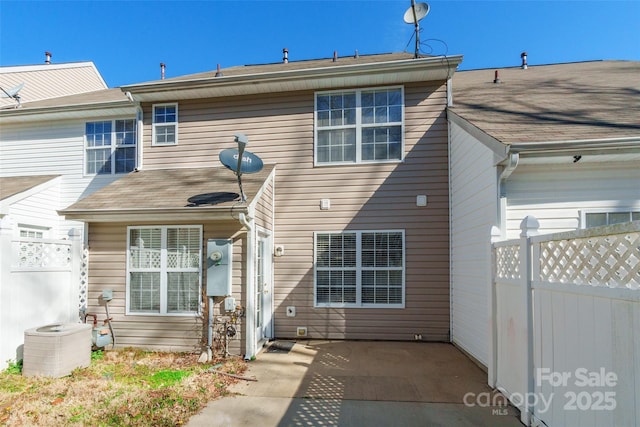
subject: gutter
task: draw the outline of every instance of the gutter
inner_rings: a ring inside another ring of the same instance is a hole
[[[253,217],[247,217],[244,213],[240,213],[238,218],[240,223],[247,229],[247,243],[246,274],[246,307],[245,312],[246,318],[245,329],[246,327],[245,346],[245,360],[249,360],[256,354],[255,343],[256,342],[255,335],[256,324],[255,313],[255,276],[254,272],[255,254],[254,236],[255,230]]]

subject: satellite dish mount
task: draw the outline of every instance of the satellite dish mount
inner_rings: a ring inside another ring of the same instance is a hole
[[[430,6],[426,3],[418,3],[416,4],[415,0],[411,0],[411,7],[407,9],[404,15],[404,19],[405,23],[410,24],[414,24],[415,30],[415,49],[414,58],[419,58],[419,53],[420,41],[419,34],[420,30],[419,25],[419,21],[423,19],[429,12]]]
[[[2,90],[2,94],[0,94],[1,97],[6,98],[10,98],[14,99],[17,103],[15,107],[15,108],[19,108],[21,106],[21,102],[20,100],[21,98],[18,93],[24,86],[24,82],[20,84],[7,90],[1,87],[0,88]]]
[[[219,156],[221,163],[236,174],[240,192],[240,201],[244,203],[247,199],[243,190],[241,177],[243,173],[256,173],[263,169],[263,162],[259,157],[252,153],[245,150],[248,140],[247,136],[241,133],[233,135],[235,136],[234,140],[238,145],[238,149],[227,149],[220,152]]]

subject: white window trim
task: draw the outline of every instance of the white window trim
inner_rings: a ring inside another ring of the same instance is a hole
[[[17,238],[28,238],[43,239],[47,239],[50,237],[50,233],[51,227],[43,226],[28,224],[23,224],[19,223],[16,228]],[[21,235],[23,231],[27,233],[41,233],[41,236],[31,237],[27,236],[23,237]]]
[[[178,103],[163,103],[159,104],[153,104],[152,107],[151,122],[152,120],[152,138],[151,145],[159,147],[169,146],[173,146],[178,145],[178,132],[179,114]],[[171,144],[156,144],[156,126],[166,126],[168,125],[174,125],[175,129],[175,142]],[[156,107],[165,107],[168,106],[175,106],[176,122],[155,123],[155,111]]]
[[[200,234],[199,257],[200,262],[199,273],[199,286],[198,295],[202,296],[202,281],[203,259],[202,253],[203,249],[203,229],[202,225],[148,225],[144,226],[127,226],[126,259],[126,263],[125,314],[133,316],[179,317],[197,317],[201,315],[202,301],[200,301],[199,307],[197,312],[192,312],[170,313],[166,311],[167,299],[167,291],[166,274],[161,274],[160,305],[160,313],[130,311],[130,245],[131,229],[138,229],[161,228],[161,251],[166,252],[166,237],[167,229],[172,228],[195,228],[199,230]],[[166,265],[160,267],[161,273],[167,273]],[[166,260],[166,256],[162,256],[163,260]],[[167,261],[162,261],[163,264]]]
[[[314,232],[314,250],[313,254],[314,272],[314,292],[313,294],[314,308],[354,308],[399,309],[405,308],[406,304],[406,235],[404,229],[376,229],[374,230],[353,230],[331,231],[324,231]],[[402,304],[362,304],[362,245],[361,241],[363,233],[402,233],[403,245],[402,251],[403,255],[402,266]],[[317,241],[318,235],[331,234],[346,234],[349,233],[356,233],[356,303],[317,303],[317,267],[316,263],[317,257]]]
[[[586,214],[608,214],[613,213],[636,212],[640,212],[640,205],[629,205],[631,206],[613,207],[609,208],[605,207],[599,208],[588,208],[579,210],[580,222],[580,229],[586,229]]]
[[[116,127],[115,125],[116,121],[123,121],[130,120],[134,121],[134,125],[136,130],[136,139],[135,144],[131,147],[135,148],[135,162],[134,171],[138,166],[139,143],[140,139],[137,118],[135,117],[123,117],[125,118],[103,119],[89,120],[84,122],[84,126],[85,126],[83,138],[84,142],[83,163],[83,176],[89,177],[102,176],[115,176],[127,174],[131,172],[115,172],[115,161],[112,161],[111,168],[111,172],[108,174],[89,173],[88,170],[87,163],[88,159],[87,154],[89,150],[93,150],[106,149],[106,146],[98,147],[89,147],[88,144],[86,132],[86,127],[87,123],[106,122],[110,121],[112,125],[111,136],[111,143],[110,147],[112,156],[114,155],[117,148],[124,147],[127,145],[117,146],[115,135],[116,133]]]
[[[404,86],[394,86],[371,87],[352,89],[324,91],[319,91],[314,93],[314,167],[337,166],[350,166],[368,164],[403,163],[405,156],[405,95]],[[361,160],[361,154],[362,136],[360,131],[363,127],[361,120],[361,95],[363,91],[378,90],[388,90],[391,89],[400,89],[402,98],[401,113],[401,154],[400,159],[376,160]],[[356,122],[354,126],[336,126],[335,128],[343,127],[348,128],[355,127],[356,131],[356,158],[355,162],[318,162],[317,146],[318,134],[317,103],[317,99],[319,95],[326,95],[351,93],[356,92]]]

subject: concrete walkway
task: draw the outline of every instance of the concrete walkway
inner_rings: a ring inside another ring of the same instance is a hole
[[[451,344],[442,343],[404,342],[322,341],[275,341],[250,364],[245,376],[254,376],[258,381],[241,381],[230,389],[236,395],[211,402],[202,412],[190,419],[188,427],[223,427],[347,426],[471,426],[522,427],[515,410],[509,406],[487,406],[492,402],[500,405],[506,401],[502,396],[496,396],[486,384],[486,374]]]

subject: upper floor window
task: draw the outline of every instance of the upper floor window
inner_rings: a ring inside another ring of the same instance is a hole
[[[178,108],[176,104],[153,105],[153,141],[152,145],[177,145]]]
[[[86,123],[85,137],[86,143],[85,170],[86,174],[108,174],[125,173],[133,171],[136,166],[136,119],[131,119],[91,122]]]
[[[315,161],[316,165],[394,161],[402,160],[403,151],[403,88],[395,87],[393,88],[383,88],[317,93],[315,100]]]
[[[346,231],[341,233],[315,233],[315,306],[374,307],[393,307],[400,308],[404,306],[404,231]]]
[[[640,210],[614,210],[616,211],[584,212],[584,227],[586,228],[623,223],[627,222],[640,220]]]

